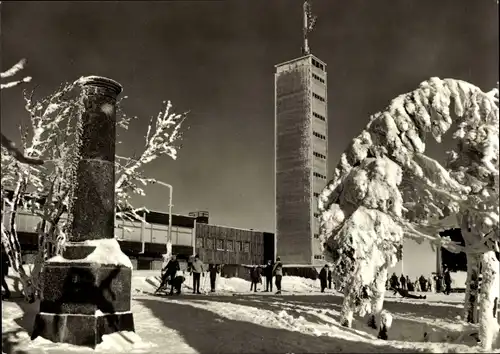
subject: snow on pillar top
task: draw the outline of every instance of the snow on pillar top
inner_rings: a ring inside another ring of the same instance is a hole
[[[105,77],[99,76],[88,76],[86,77],[82,77],[76,81],[84,88],[91,87],[101,89],[102,93],[112,97],[112,98],[116,99],[118,95],[122,92],[123,88],[117,81]]]

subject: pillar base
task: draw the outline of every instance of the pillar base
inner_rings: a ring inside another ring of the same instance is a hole
[[[132,269],[126,266],[103,264],[95,262],[69,261],[48,261],[43,267],[42,296],[39,312],[36,317],[31,339],[40,336],[51,341],[94,347],[100,343],[103,335],[121,331],[134,331],[134,323],[131,311],[131,285]]]
[[[101,336],[119,331],[134,331],[134,323],[132,311],[118,314],[98,315],[59,314],[40,313],[36,315],[34,330],[31,337],[32,340],[39,336],[54,342],[59,342],[94,348],[103,341]]]

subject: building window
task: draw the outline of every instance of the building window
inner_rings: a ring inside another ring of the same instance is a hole
[[[326,118],[319,114],[315,112],[313,112],[313,116],[323,121],[326,121]]]
[[[322,154],[317,152],[313,152],[313,154],[314,156],[319,158],[324,159],[326,160],[326,156]]]
[[[324,71],[324,65],[320,63],[314,59],[312,59],[312,64],[316,67]]]
[[[217,239],[217,250],[222,250],[226,249],[224,247],[224,240],[222,239]]]
[[[227,240],[226,242],[227,246],[227,250],[230,251],[234,251],[234,241],[232,240]]]
[[[314,238],[316,239],[319,239],[319,234],[314,234]]]
[[[318,198],[319,197],[319,193],[315,193],[317,192],[313,193],[314,197]]]
[[[211,238],[207,238],[206,241],[206,249],[213,249],[213,239]]]
[[[323,175],[316,172],[313,172],[313,176],[318,178],[325,179],[326,181],[327,177]]]
[[[319,218],[320,214],[318,213],[314,213],[314,216],[315,218]]]
[[[248,253],[250,253],[250,243],[248,242],[244,242],[243,246],[244,248],[243,247],[243,252]]]
[[[317,75],[313,73],[312,76],[313,78],[320,82],[324,84],[325,82],[322,78]]]
[[[322,102],[325,102],[325,99],[321,96],[315,93],[312,93],[312,96]]]
[[[196,239],[196,247],[199,248],[204,248],[204,239],[201,237],[197,238]]]
[[[317,132],[314,132],[313,130],[313,135],[318,138],[324,140],[326,140],[326,136],[321,134]]]
[[[240,241],[236,241],[236,250],[237,252],[241,252],[242,250],[242,242]]]
[[[322,255],[314,255],[314,259],[320,260],[324,259],[324,256]]]

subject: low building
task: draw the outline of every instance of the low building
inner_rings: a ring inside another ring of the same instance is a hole
[[[251,230],[246,230],[208,224],[208,213],[189,216],[173,214],[170,233],[172,242],[172,251],[181,260],[187,261],[197,253],[205,263],[218,264],[262,264],[269,259],[274,259],[274,234]],[[142,215],[146,222],[125,220],[117,218],[115,222],[115,236],[119,241],[123,252],[129,256],[135,269],[144,270],[149,269],[160,270],[163,262],[163,256],[166,252],[166,245],[169,235],[169,214],[155,211],[150,211]],[[41,219],[28,211],[20,209],[16,215],[16,225],[25,263],[32,263],[38,248],[38,237],[36,233],[36,228]],[[9,212],[7,211],[2,222],[7,226]]]

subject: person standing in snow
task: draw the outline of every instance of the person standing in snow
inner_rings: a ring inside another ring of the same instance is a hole
[[[251,268],[250,273],[251,286],[250,291],[252,291],[257,292],[257,288],[259,281],[260,278],[259,269],[257,266],[253,266],[253,268]]]
[[[321,270],[319,274],[319,278],[320,282],[321,293],[325,293],[324,292],[327,286],[328,275],[329,267],[326,263],[323,268]]]
[[[419,278],[420,287],[422,292],[423,292],[427,291],[426,282],[426,280],[424,276],[422,274]]]
[[[406,276],[406,282],[407,290],[409,291],[413,291],[411,292],[415,291],[414,284],[410,279],[409,276]]]
[[[210,264],[209,267],[210,280],[211,292],[215,292],[216,282],[217,274],[219,274],[220,270],[219,265],[214,264]]]
[[[204,277],[204,266],[203,262],[199,259],[199,255],[195,255],[194,261],[192,263],[191,267],[191,271],[193,279],[193,294],[201,294],[200,289],[200,276],[203,275]]]
[[[332,290],[332,272],[330,268],[328,268],[328,273],[327,277],[328,283],[328,289]]]
[[[406,284],[406,279],[402,273],[399,280],[400,281],[401,287],[404,291],[405,290],[407,289]]]
[[[429,277],[427,280],[427,288],[426,290],[430,292],[432,292],[432,279]]]
[[[399,288],[399,281],[397,276],[395,272],[394,272],[391,277],[390,280],[390,288],[394,290],[398,288]]]
[[[277,290],[276,294],[281,294],[281,283],[283,275],[283,266],[281,260],[280,262],[280,257],[278,257],[276,258],[276,262],[274,265],[272,274],[273,273],[274,274],[276,279],[275,282]]]
[[[5,277],[8,275],[10,264],[8,257],[2,245],[1,263],[2,263],[1,271],[2,271],[1,277],[2,275],[2,288],[6,291],[2,295],[2,300],[10,298],[11,294],[10,290],[8,287]]]
[[[451,285],[452,283],[451,274],[448,268],[446,268],[444,272],[444,277],[445,289],[444,293],[447,295],[450,295],[451,291]]]
[[[273,290],[272,277],[273,279],[273,265],[271,260],[268,260],[267,264],[264,269],[264,275],[266,278],[266,290],[263,291],[267,292],[272,292]]]

